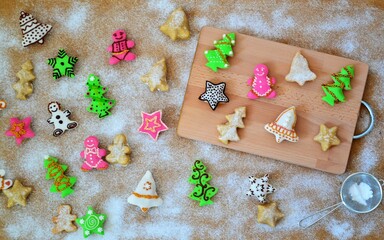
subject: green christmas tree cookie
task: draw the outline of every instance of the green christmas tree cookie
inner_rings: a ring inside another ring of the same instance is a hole
[[[203,163],[199,160],[196,160],[192,169],[193,170],[192,174],[189,179],[189,182],[196,185],[193,191],[189,196],[192,199],[200,202],[200,206],[203,206],[213,204],[213,201],[210,199],[217,193],[218,189],[214,187],[213,187],[208,183],[211,179],[211,175],[207,173],[206,172],[206,168]]]
[[[46,177],[47,180],[52,179],[54,179],[54,182],[50,189],[50,192],[60,192],[63,199],[64,198],[74,192],[74,190],[70,188],[76,183],[76,177],[69,177],[64,175],[64,172],[67,170],[68,166],[61,164],[58,163],[58,159],[54,157],[50,156],[46,156],[44,160],[44,166],[47,170]]]
[[[100,119],[110,115],[111,114],[109,110],[116,104],[116,100],[106,98],[103,96],[108,90],[108,88],[104,87],[100,84],[100,79],[96,76],[92,74],[90,74],[87,82],[88,90],[85,96],[87,98],[91,98],[92,100],[91,104],[88,108],[87,106],[87,111],[93,113],[97,113]]]
[[[55,80],[65,75],[66,76],[73,78],[75,77],[74,70],[74,66],[78,60],[78,58],[76,57],[72,57],[68,56],[64,49],[60,49],[56,58],[51,58],[47,60],[47,64],[53,67],[53,77]]]
[[[229,64],[227,60],[227,56],[233,56],[233,52],[232,48],[235,44],[235,33],[228,33],[230,34],[225,34],[223,35],[223,39],[218,41],[214,41],[214,46],[217,48],[214,50],[209,50],[205,51],[205,56],[208,61],[206,65],[208,67],[214,71],[215,72],[217,72],[217,69],[220,68],[225,69],[229,67]]]
[[[322,86],[322,88],[326,95],[321,99],[329,104],[329,105],[334,106],[335,103],[340,102],[346,102],[345,97],[343,91],[344,90],[350,90],[352,89],[351,85],[351,81],[354,76],[354,69],[353,65],[349,65],[343,68],[342,68],[340,72],[338,73],[332,74],[331,78],[333,79],[334,83],[326,84]]]

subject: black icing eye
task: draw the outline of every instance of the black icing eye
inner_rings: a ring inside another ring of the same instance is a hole
[[[116,37],[116,34],[113,34],[114,37]]]
[[[120,35],[123,35],[123,32],[120,32]]]

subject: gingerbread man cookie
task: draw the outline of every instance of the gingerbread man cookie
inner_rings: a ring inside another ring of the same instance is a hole
[[[126,136],[123,134],[119,134],[117,135],[116,135],[113,141],[113,144],[108,146],[108,149],[111,153],[106,156],[106,160],[111,163],[118,163],[124,166],[126,166],[129,164],[130,160],[129,154],[131,153],[131,150],[127,142]]]
[[[70,205],[67,205],[63,204],[58,207],[58,214],[60,215],[53,217],[52,221],[56,224],[52,230],[52,233],[57,234],[63,231],[69,232],[73,232],[77,230],[77,226],[71,222],[73,222],[77,219],[77,215],[72,215],[71,212],[72,209]]]
[[[63,111],[62,112],[60,103],[56,102],[50,102],[48,106],[48,111],[52,114],[51,118],[47,120],[48,123],[54,125],[55,129],[53,132],[53,136],[57,137],[63,134],[67,130],[76,128],[78,125],[78,123],[69,119],[70,114],[72,113],[68,110]]]
[[[110,58],[109,63],[110,65],[114,65],[120,62],[121,60],[130,61],[134,60],[136,57],[136,55],[132,53],[129,49],[134,47],[135,43],[135,42],[131,40],[127,40],[126,32],[123,30],[118,30],[113,33],[112,37],[114,42],[113,43],[113,44],[108,47],[107,51],[112,53],[112,57]]]
[[[268,76],[268,71],[269,71],[267,66],[263,64],[257,64],[254,70],[255,77],[248,79],[247,84],[248,85],[252,87],[252,88],[248,93],[248,95],[247,95],[249,99],[256,99],[260,97],[273,98],[277,97],[276,96],[276,92],[272,89],[272,87],[276,82],[275,78],[271,77],[270,79]]]
[[[98,148],[99,141],[98,140],[95,136],[89,136],[84,142],[85,150],[80,153],[81,158],[85,159],[85,160],[81,168],[82,171],[89,171],[95,168],[98,170],[103,170],[108,168],[108,163],[103,160],[102,157],[106,155],[106,151],[107,150]]]

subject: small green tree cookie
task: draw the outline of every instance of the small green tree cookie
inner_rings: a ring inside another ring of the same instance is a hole
[[[228,33],[230,34],[225,34],[223,35],[223,39],[218,41],[214,41],[214,46],[217,48],[214,50],[209,50],[205,51],[205,56],[208,61],[205,65],[215,72],[217,72],[217,69],[220,68],[225,69],[229,67],[229,64],[227,60],[227,56],[233,56],[233,52],[232,48],[235,44],[235,33]]]
[[[48,156],[46,156],[44,160],[44,166],[47,170],[46,177],[47,180],[52,179],[54,179],[54,182],[50,189],[50,192],[60,192],[63,199],[64,198],[74,192],[74,190],[70,188],[76,183],[76,177],[68,177],[63,174],[67,170],[68,166],[61,164],[58,163],[58,159],[54,157]]]
[[[210,199],[217,193],[218,189],[214,187],[213,187],[208,183],[211,179],[211,175],[207,173],[206,172],[206,168],[204,164],[199,160],[196,160],[193,166],[192,170],[193,170],[192,174],[189,179],[189,182],[196,185],[193,191],[189,196],[192,199],[200,202],[200,206],[203,206],[213,204],[213,201]]]
[[[87,111],[93,113],[97,113],[100,119],[110,115],[111,114],[109,110],[116,104],[116,100],[106,98],[103,96],[108,90],[108,88],[104,87],[100,84],[100,79],[96,76],[92,74],[90,74],[87,81],[88,90],[85,96],[87,98],[91,98],[92,100],[91,104],[88,108],[87,106]]]
[[[343,91],[344,90],[351,90],[352,88],[350,83],[352,79],[354,76],[354,69],[353,65],[349,65],[343,68],[342,68],[340,72],[338,73],[332,74],[331,78],[333,79],[334,83],[326,84],[322,86],[322,88],[326,95],[321,99],[329,104],[329,105],[334,106],[335,102],[346,102],[345,97]]]

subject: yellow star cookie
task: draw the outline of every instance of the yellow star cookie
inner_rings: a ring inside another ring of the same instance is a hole
[[[217,129],[220,135],[218,139],[224,144],[228,144],[228,141],[239,141],[240,139],[237,133],[237,128],[245,128],[242,118],[246,117],[246,107],[240,107],[235,109],[235,113],[234,114],[226,115],[226,120],[227,118],[228,122],[222,125],[217,125]]]
[[[272,227],[275,227],[277,222],[284,217],[284,215],[278,208],[275,202],[273,202],[266,204],[262,205],[258,205],[258,212],[257,221],[260,223],[267,224]]]
[[[320,131],[318,135],[314,137],[314,140],[320,143],[323,151],[327,151],[331,146],[335,146],[340,144],[340,140],[338,139],[336,135],[337,131],[338,128],[336,126],[331,128],[327,128],[324,124],[321,124],[320,127]]]
[[[72,222],[76,220],[77,216],[78,215],[72,215],[71,213],[71,209],[72,209],[70,205],[60,205],[58,209],[59,216],[53,217],[52,221],[56,224],[52,230],[53,234],[57,234],[63,231],[69,232],[73,232],[77,230],[77,226],[72,223]]]
[[[13,185],[14,186],[9,189],[3,190],[4,194],[8,197],[8,202],[7,206],[8,208],[12,207],[16,204],[24,206],[26,206],[26,200],[31,192],[32,192],[32,188],[23,186],[18,180],[16,180]]]
[[[119,134],[117,135],[116,135],[113,141],[113,144],[108,146],[108,149],[111,153],[106,156],[106,160],[111,163],[118,163],[124,166],[128,165],[130,161],[130,157],[127,155],[131,153],[131,150],[127,142],[126,136],[123,134]]]
[[[148,73],[142,76],[141,79],[143,82],[147,84],[152,92],[157,89],[159,91],[168,91],[169,87],[166,78],[167,69],[166,66],[165,60],[163,57],[163,59],[154,64]]]
[[[160,29],[163,33],[167,35],[174,41],[178,39],[185,40],[185,39],[189,39],[190,35],[188,20],[186,15],[182,8],[180,7],[173,11],[166,21],[160,28]]]

